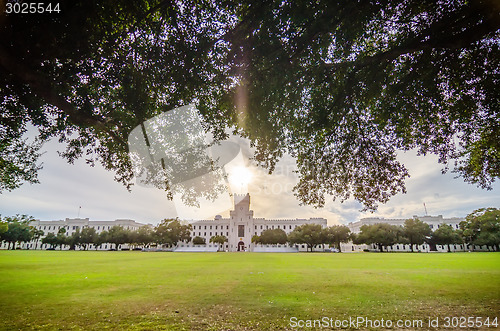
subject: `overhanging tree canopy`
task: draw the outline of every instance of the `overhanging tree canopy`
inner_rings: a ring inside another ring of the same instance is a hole
[[[325,194],[343,200],[353,197],[371,210],[404,189],[407,168],[396,159],[397,150],[417,149],[421,154],[434,153],[447,168],[450,161],[455,161],[453,169],[467,181],[487,188],[500,176],[499,53],[500,8],[496,1],[362,1],[283,1],[241,2],[235,5],[220,1],[104,1],[97,3],[86,1],[64,1],[59,14],[0,15],[0,147],[2,151],[17,142],[29,123],[38,127],[42,140],[53,136],[68,144],[62,156],[71,162],[82,156],[91,164],[97,161],[116,173],[116,179],[129,187],[133,178],[126,141],[131,130],[149,118],[180,105],[196,103],[206,122],[205,127],[223,140],[225,128],[230,127],[251,140],[256,148],[255,160],[272,171],[277,160],[286,152],[296,156],[300,180],[294,191],[301,202],[318,206],[325,205]],[[31,159],[14,168],[19,171],[3,189],[12,189],[23,180],[35,181],[36,168],[25,167]],[[13,164],[0,150],[0,162]]]

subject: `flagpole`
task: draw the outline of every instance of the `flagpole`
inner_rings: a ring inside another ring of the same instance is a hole
[[[78,215],[77,219],[78,218],[80,218],[80,214],[81,206],[79,206]]]

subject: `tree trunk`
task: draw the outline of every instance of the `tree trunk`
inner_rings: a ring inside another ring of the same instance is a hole
[[[447,245],[448,249],[448,252],[451,252],[450,245],[450,244]]]
[[[411,242],[410,246],[411,252],[414,252],[413,248],[413,244]]]
[[[341,251],[341,244],[342,243],[338,242],[337,243],[339,254]]]
[[[378,244],[379,248],[379,251],[382,252],[383,252],[382,244]]]

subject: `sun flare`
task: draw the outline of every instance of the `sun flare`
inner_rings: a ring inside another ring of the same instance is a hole
[[[243,186],[248,185],[251,181],[253,176],[251,171],[248,168],[239,166],[235,167],[229,172],[228,177],[230,183],[236,186]]]

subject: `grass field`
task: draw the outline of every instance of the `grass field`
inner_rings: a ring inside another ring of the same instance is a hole
[[[190,330],[291,329],[290,318],[304,319],[319,319],[325,317],[341,320],[361,316],[373,319],[423,319],[451,316],[500,317],[500,253],[458,253],[428,254],[392,253],[316,254],[198,253],[43,251],[0,251],[0,329],[121,329],[144,330],[159,329]]]

